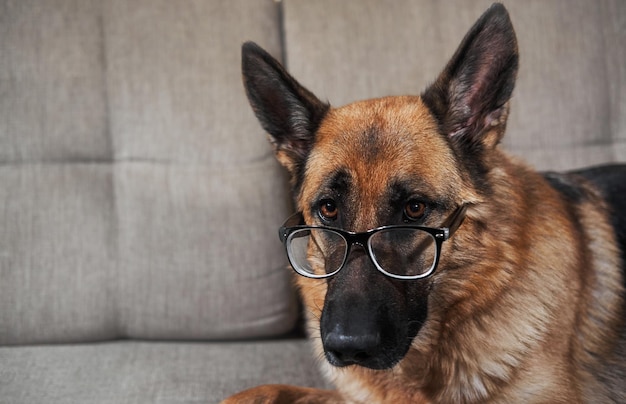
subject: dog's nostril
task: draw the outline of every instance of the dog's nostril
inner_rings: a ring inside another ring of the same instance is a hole
[[[358,362],[363,362],[370,358],[370,355],[365,352],[358,352],[354,355],[354,359]]]
[[[353,336],[333,332],[328,334],[324,340],[324,345],[327,358],[332,365],[339,366],[345,366],[355,364],[362,364],[372,359],[375,355],[380,345],[380,337],[377,335]]]
[[[345,352],[333,350],[327,350],[326,353],[329,360],[333,365],[338,366],[343,366],[353,364],[357,364],[362,363],[366,361],[371,357],[368,353],[364,352]]]

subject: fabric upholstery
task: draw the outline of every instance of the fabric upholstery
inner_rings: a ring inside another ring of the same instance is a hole
[[[96,0],[54,0],[50,1],[30,0],[1,0],[0,5],[0,158],[1,164],[29,162],[58,162],[72,160],[98,160],[111,159],[112,143],[107,127],[108,123],[104,55],[103,23],[100,2]]]
[[[279,340],[250,343],[226,343],[218,344],[121,342],[59,346],[0,347],[0,403],[57,404],[82,404],[89,403],[112,404],[216,404],[226,397],[244,389],[256,386],[260,383],[282,383],[323,388],[327,387],[315,370],[315,361],[305,341],[301,340]]]
[[[518,37],[520,52],[520,69],[504,144],[507,150],[521,156],[540,169],[565,169],[626,159],[626,63],[626,3],[619,0],[584,1],[558,0],[552,1],[531,0],[527,1],[503,1],[511,16]],[[383,6],[376,0],[321,1],[285,0],[285,26],[288,63],[290,70],[302,83],[319,96],[338,106],[360,99],[391,95],[419,94],[433,81],[449,59],[469,28],[493,0],[449,1],[427,1],[405,0],[389,2]],[[311,29],[310,21],[315,21],[316,29]]]
[[[116,224],[113,196],[112,167],[108,165],[83,163],[67,164],[60,163],[32,164],[0,164],[0,221],[0,344],[42,342],[47,340],[70,341],[111,338],[115,336],[115,295],[112,287],[116,281],[112,263],[115,252],[114,231]]]
[[[400,94],[418,94],[437,76],[467,30],[493,0],[315,0],[0,0],[0,404],[67,403],[216,403],[230,394],[264,383],[285,383],[324,388],[308,344],[302,339],[277,339],[296,325],[298,309],[284,255],[276,234],[277,227],[290,212],[287,182],[245,98],[239,70],[241,42],[251,39],[285,62],[295,77],[319,96],[337,106],[363,98]],[[521,67],[504,147],[542,169],[564,169],[626,159],[626,2],[619,0],[504,0],[519,36]]]
[[[271,0],[258,1],[236,0],[172,2],[162,1],[5,0],[0,3],[0,287],[0,344],[91,341],[122,337],[157,339],[223,339],[279,335],[293,328],[297,314],[291,279],[276,228],[289,213],[286,179],[247,102],[239,73],[240,45],[252,37],[274,54],[280,54],[279,5]]]

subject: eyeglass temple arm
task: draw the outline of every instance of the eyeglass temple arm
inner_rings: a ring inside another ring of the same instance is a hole
[[[278,229],[278,234],[280,241],[284,243],[287,237],[287,228],[304,224],[304,220],[301,212],[297,212],[289,217],[282,226]]]
[[[446,226],[447,230],[446,240],[453,235],[462,223],[465,218],[467,208],[467,204],[463,204],[457,209],[449,219],[448,222],[449,224]]]

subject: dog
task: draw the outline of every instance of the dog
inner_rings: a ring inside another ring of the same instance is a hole
[[[624,325],[626,226],[626,165],[606,166],[566,173],[538,173],[500,149],[499,144],[503,136],[518,67],[518,43],[508,14],[503,5],[494,4],[474,24],[436,81],[419,96],[398,96],[367,100],[334,109],[297,82],[276,60],[253,42],[242,45],[243,81],[251,106],[269,137],[277,158],[289,173],[297,212],[280,230],[305,308],[308,329],[324,375],[337,387],[335,391],[280,385],[259,386],[231,397],[224,402],[312,403],[626,403],[626,334]]]

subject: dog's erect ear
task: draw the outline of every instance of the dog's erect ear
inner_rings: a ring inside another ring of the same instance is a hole
[[[434,84],[422,94],[422,99],[431,110],[437,119],[443,132],[452,138],[453,143],[461,144],[473,148],[478,147],[492,147],[499,142],[504,132],[508,110],[508,103],[514,87],[518,66],[518,53],[516,37],[508,13],[503,5],[496,3],[487,10],[468,32],[452,58]]]
[[[302,173],[306,159],[313,144],[316,130],[329,108],[328,104],[322,102],[287,73],[280,63],[256,44],[252,42],[246,42],[242,48],[242,70],[244,85],[251,105],[262,126],[269,134],[278,159],[291,173],[293,182],[297,182]]]

